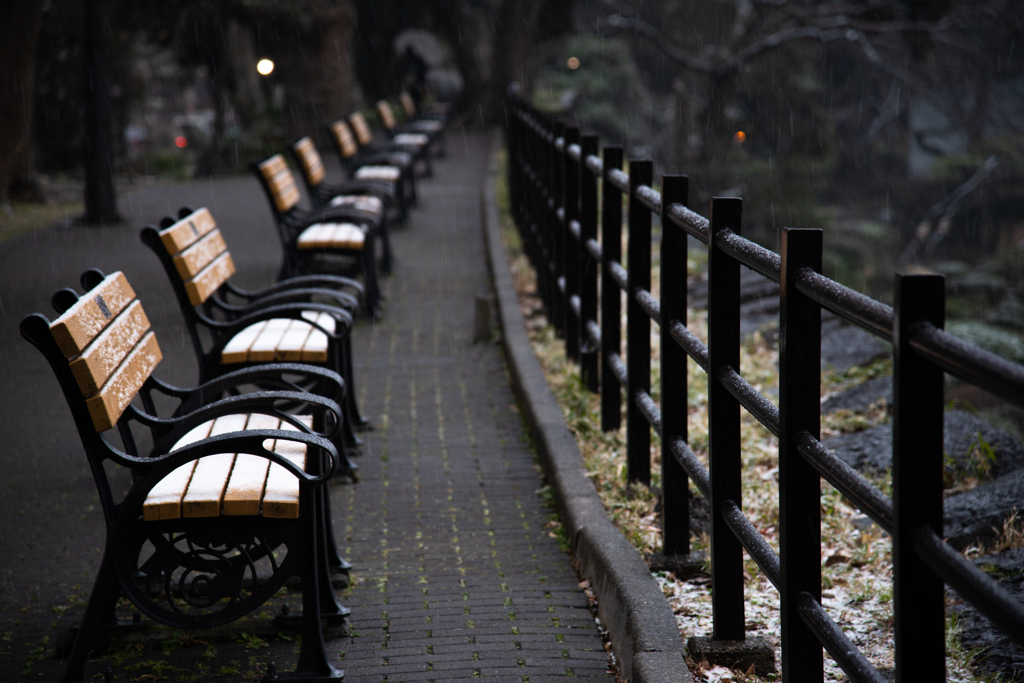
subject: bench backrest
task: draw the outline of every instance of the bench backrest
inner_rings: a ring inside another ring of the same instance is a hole
[[[361,112],[355,112],[348,117],[360,146],[369,146],[372,142],[372,132],[365,118]]]
[[[276,154],[257,165],[269,191],[278,214],[285,214],[299,203],[301,195],[290,170],[282,154]]]
[[[84,399],[96,431],[101,432],[113,427],[163,357],[147,317],[123,273],[115,272],[102,280],[48,326],[54,340],[67,360],[72,374]]]
[[[358,145],[350,127],[344,120],[338,120],[330,125],[330,129],[338,148],[342,155],[343,159],[349,159],[355,156],[358,152]]]
[[[404,90],[399,96],[399,99],[402,106],[408,119],[414,119],[417,113],[414,101],[410,94]]]
[[[376,108],[381,120],[381,122],[386,131],[390,131],[394,130],[396,126],[396,119],[388,101],[382,99],[376,104]]]
[[[197,306],[203,303],[235,273],[235,267],[225,241],[208,209],[202,207],[159,232],[161,242],[172,259],[177,272],[181,279],[191,304]]]
[[[309,186],[313,188],[318,187],[325,177],[325,170],[320,156],[310,137],[306,136],[293,143],[291,147],[298,160],[304,176]]]

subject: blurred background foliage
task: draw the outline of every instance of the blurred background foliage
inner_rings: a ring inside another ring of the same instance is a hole
[[[486,126],[504,124],[503,91],[517,80],[535,105],[635,156],[655,159],[657,172],[685,172],[691,176],[691,204],[704,214],[711,196],[743,196],[745,234],[773,249],[781,226],[819,227],[826,231],[826,273],[875,296],[887,297],[893,270],[941,270],[949,277],[952,312],[1019,334],[1013,311],[1024,312],[1020,257],[1024,242],[1024,11],[1012,0],[450,0],[185,0],[173,3],[96,0],[103,18],[118,173],[126,178],[177,177],[239,171],[300,135],[313,134],[326,152],[325,123],[399,93],[409,82],[408,65],[395,39],[412,29],[423,32],[439,52],[430,65],[435,94],[454,104],[461,125]],[[81,174],[83,133],[82,10],[78,0],[12,1],[39,13],[31,104],[31,163],[14,174],[51,178]],[[9,188],[33,187],[0,173],[0,204]],[[260,57],[275,61],[274,73],[260,77],[254,67]]]

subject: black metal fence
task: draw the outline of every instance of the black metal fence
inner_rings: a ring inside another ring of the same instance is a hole
[[[663,174],[660,193],[653,188],[653,163],[632,159],[625,173],[621,147],[606,147],[598,157],[598,140],[533,109],[513,92],[508,103],[509,178],[511,206],[550,321],[564,339],[568,358],[579,362],[586,387],[601,394],[602,429],[620,428],[621,392],[625,387],[628,479],[649,484],[651,429],[661,436],[663,482],[663,549],[666,554],[689,554],[688,478],[711,504],[711,566],[714,640],[744,640],[743,549],[781,593],[782,676],[789,681],[822,681],[824,647],[854,682],[884,680],[821,606],[819,478],[827,481],[892,536],[896,681],[945,681],[944,581],[1013,638],[1024,644],[1024,606],[943,541],[943,386],[947,372],[1019,406],[1024,406],[1024,369],[944,332],[944,278],[932,275],[895,275],[895,307],[891,308],[822,276],[822,231],[784,228],[779,255],[741,237],[741,199],[713,198],[708,219],[688,208],[688,177]],[[821,309],[834,313],[893,345],[894,386],[892,500],[819,443]],[[779,403],[776,407],[740,376],[740,265],[781,285]],[[741,511],[740,406],[779,438],[779,554],[775,553]],[[688,235],[708,246],[708,346],[686,328]],[[706,470],[687,444],[687,364],[690,357],[708,374],[709,466]],[[660,325],[661,406],[651,398],[650,321]],[[651,294],[652,215],[661,216],[660,299]],[[623,197],[627,199],[628,271],[621,264]],[[622,356],[620,293],[627,293],[626,354]]]

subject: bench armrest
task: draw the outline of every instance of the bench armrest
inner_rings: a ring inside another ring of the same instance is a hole
[[[321,186],[321,195],[328,196],[366,194],[375,196],[384,201],[395,202],[395,192],[393,183],[385,180],[363,179],[353,179],[334,184]]]
[[[340,403],[344,396],[346,388],[343,378],[336,372],[322,367],[298,363],[271,363],[243,368],[218,377],[196,387],[186,388],[175,387],[154,377],[150,378],[146,388],[155,389],[166,395],[178,398],[181,403],[175,415],[184,415],[222,398],[224,393],[242,386],[253,384],[270,391],[292,391],[302,393],[311,393],[302,386],[284,378],[285,375],[298,375],[304,382],[315,381],[323,382],[328,397]]]
[[[315,297],[333,299],[333,304],[350,315],[359,310],[360,304],[356,298],[344,292],[332,289],[305,287],[292,287],[269,293],[262,297],[252,299],[244,304],[232,304],[211,298],[217,308],[239,315],[244,315],[272,305],[309,302]]]
[[[364,292],[364,288],[362,284],[355,280],[338,276],[326,275],[304,275],[292,277],[259,290],[243,290],[233,286],[229,281],[224,284],[228,291],[237,296],[249,299],[260,299],[277,292],[298,288],[319,288],[344,291],[343,293],[348,294],[347,290],[351,290],[355,298],[362,299]]]
[[[230,322],[219,321],[204,315],[201,319],[204,324],[224,335],[223,342],[226,344],[230,337],[255,323],[276,318],[286,318],[300,320],[323,332],[330,338],[342,338],[352,326],[352,316],[336,306],[311,302],[299,303],[278,304],[254,310]],[[315,322],[303,317],[302,313],[309,311],[327,313],[337,320],[344,329],[337,329],[332,333]]]
[[[258,413],[270,415],[287,421],[303,431],[307,431],[294,417],[277,407],[277,403],[301,404],[330,411],[334,416],[334,425],[329,433],[320,435],[326,438],[333,438],[340,429],[343,414],[339,404],[331,398],[303,391],[264,391],[233,396],[202,405],[183,415],[162,419],[136,411],[135,418],[142,424],[160,431],[152,452],[157,453],[165,452],[190,431],[201,424],[223,416],[244,413]]]

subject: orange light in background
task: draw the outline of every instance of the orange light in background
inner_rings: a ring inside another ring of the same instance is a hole
[[[746,138],[746,134],[742,131],[737,131],[734,135],[734,141],[737,143],[743,143]]]
[[[185,148],[188,143],[186,136],[177,136],[175,140],[176,146],[180,148]]]
[[[567,61],[567,66],[570,70],[574,70],[579,68],[580,64],[580,60],[575,57],[570,57]]]

